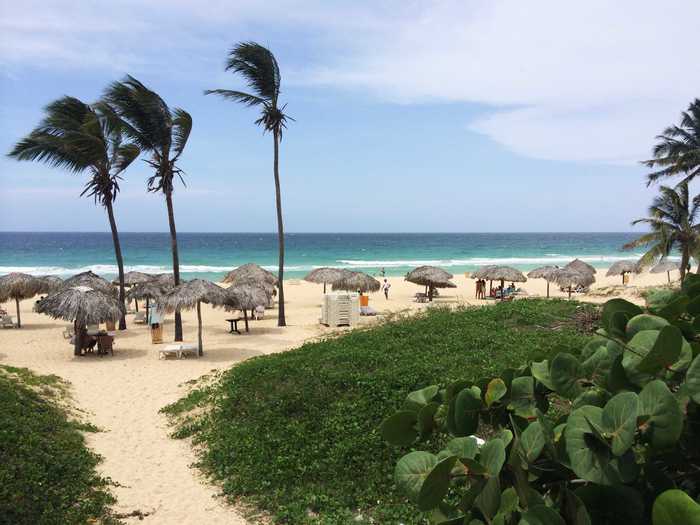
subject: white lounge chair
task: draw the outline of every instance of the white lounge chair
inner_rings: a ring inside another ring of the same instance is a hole
[[[0,318],[0,326],[2,326],[2,328],[16,328],[17,325],[14,321],[13,317],[10,315],[5,315],[1,317]]]
[[[134,317],[133,322],[139,324],[145,324],[146,322],[146,312],[142,311],[138,311],[140,312],[136,312]]]
[[[198,350],[197,345],[184,343],[176,343],[174,344],[167,345],[158,349],[158,353],[159,359],[165,358],[169,355],[175,355],[176,359],[181,359],[184,354],[197,354]]]

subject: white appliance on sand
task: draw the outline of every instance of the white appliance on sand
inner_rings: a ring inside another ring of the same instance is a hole
[[[359,295],[356,293],[328,293],[323,295],[323,302],[321,308],[321,314],[320,323],[329,326],[340,326],[345,325],[352,326],[358,323],[360,314],[359,301]]]

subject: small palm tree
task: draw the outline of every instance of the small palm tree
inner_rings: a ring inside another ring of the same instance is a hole
[[[647,176],[648,184],[654,183],[661,178],[683,175],[685,181],[689,181],[700,174],[700,99],[695,99],[689,106],[687,111],[682,112],[680,124],[666,128],[662,134],[656,137],[659,141],[653,148],[653,159],[643,162],[649,168],[659,168]]]
[[[266,48],[254,42],[244,42],[236,45],[229,54],[225,69],[243,76],[252,93],[222,89],[208,90],[204,94],[215,94],[229,100],[242,103],[248,106],[260,106],[261,114],[254,124],[262,126],[264,131],[271,132],[273,137],[274,153],[273,169],[275,185],[275,197],[277,217],[279,254],[278,267],[279,297],[278,326],[286,326],[283,282],[284,262],[284,234],[279,169],[279,145],[288,120],[294,120],[284,114],[285,105],[280,107],[279,101],[281,78],[278,64],[273,54]]]
[[[700,208],[700,195],[689,201],[688,182],[683,182],[674,188],[660,186],[660,194],[654,200],[649,209],[649,217],[635,220],[632,224],[647,224],[651,228],[650,232],[627,244],[622,248],[631,249],[641,246],[648,246],[647,250],[640,260],[641,266],[648,266],[656,260],[667,256],[675,249],[680,250],[681,254],[680,274],[683,281],[692,256],[696,256],[700,251],[700,225],[696,224],[697,215]]]
[[[109,106],[93,107],[73,97],[66,96],[51,103],[45,108],[45,117],[33,131],[14,146],[9,156],[18,160],[43,162],[53,167],[65,168],[74,173],[88,172],[90,176],[81,194],[93,197],[95,201],[106,209],[110,225],[119,275],[119,300],[124,306],[124,269],[119,237],[113,207],[119,188],[119,181],[123,172],[140,154],[139,146],[126,141],[120,123]],[[121,330],[127,328],[123,315],[118,325]]]
[[[182,182],[182,172],[177,165],[187,143],[192,127],[192,118],[187,112],[179,108],[171,109],[159,95],[149,89],[133,77],[127,76],[124,80],[110,85],[103,96],[103,103],[114,108],[122,122],[124,132],[142,151],[150,153],[150,158],[146,162],[155,169],[155,174],[147,180],[148,191],[162,193],[165,197],[170,231],[174,282],[176,286],[180,283],[179,260],[173,203],[174,179],[178,176]],[[179,309],[175,314],[175,341],[182,341],[182,321]]]

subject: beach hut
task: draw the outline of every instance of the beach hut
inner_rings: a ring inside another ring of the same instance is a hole
[[[435,288],[456,288],[456,285],[449,280],[453,278],[452,274],[439,267],[425,265],[415,268],[408,273],[405,278],[406,281],[426,287],[427,291],[428,300],[432,301]]]
[[[591,265],[577,258],[570,262],[563,268],[571,270],[581,273],[587,273],[593,276],[597,273],[596,269]]]
[[[305,281],[318,284],[323,284],[323,292],[325,295],[327,285],[332,284],[345,276],[349,271],[344,269],[328,267],[320,267],[322,268],[317,268],[308,273],[304,278]]]
[[[270,291],[264,287],[251,284],[240,284],[234,285],[224,290],[225,297],[223,304],[226,309],[231,310],[239,310],[243,312],[244,317],[245,331],[249,333],[248,310],[252,312],[260,306],[264,307],[268,305],[270,301]]]
[[[479,272],[479,275],[483,275],[482,279],[487,279],[491,281],[500,281],[501,291],[504,290],[505,281],[516,282],[526,282],[527,280],[524,274],[515,268],[507,266],[492,266],[483,270],[483,272]],[[501,300],[505,300],[505,295],[501,292]]]
[[[118,291],[110,282],[90,271],[86,271],[75,275],[63,281],[61,289],[73,288],[79,286],[86,287],[108,294],[117,295]]]
[[[33,297],[44,289],[46,283],[38,277],[23,273],[14,272],[0,277],[0,302],[4,302],[10,299],[14,299],[16,304],[17,328],[21,328],[21,324],[20,301],[26,299]]]
[[[606,276],[621,275],[622,277],[622,284],[626,284],[626,280],[625,275],[631,273],[640,273],[640,267],[638,261],[632,260],[620,260],[622,261],[617,261],[611,265],[606,274]]]
[[[546,280],[546,297],[549,298],[550,296],[550,282],[554,282],[554,275],[555,271],[559,269],[557,266],[544,266],[533,269],[526,275],[530,279],[537,279],[541,278]]]
[[[224,289],[213,283],[202,279],[195,279],[182,283],[175,287],[159,299],[161,306],[168,312],[173,312],[184,309],[192,309],[196,307],[198,323],[198,355],[203,356],[202,329],[201,303],[207,303],[215,305],[224,303],[225,298]]]
[[[582,273],[571,269],[564,268],[558,269],[554,272],[554,282],[562,288],[567,289],[569,300],[571,297],[572,289],[579,286],[588,287],[595,281],[593,275],[587,272]]]
[[[349,271],[340,279],[332,284],[332,290],[338,290],[347,291],[374,292],[378,291],[381,287],[381,283],[372,277],[362,272]]]
[[[247,263],[236,268],[227,274],[224,278],[222,282],[226,284],[255,284],[264,283],[269,288],[277,286],[278,280],[276,276],[271,272],[253,263]]]
[[[74,322],[74,355],[81,355],[81,346],[86,325],[91,324],[98,324],[102,322],[115,322],[123,315],[122,306],[115,295],[111,293],[107,294],[101,291],[85,286],[75,286],[71,287],[65,287],[41,300],[36,304],[36,311],[50,316],[57,319],[62,319]]]
[[[651,267],[650,273],[661,273],[666,272],[667,274],[668,283],[670,284],[671,282],[670,272],[673,271],[680,270],[680,264],[676,262],[663,259],[652,268]]]

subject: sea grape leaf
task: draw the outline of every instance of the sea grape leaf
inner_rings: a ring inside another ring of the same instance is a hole
[[[431,433],[435,426],[435,422],[434,417],[440,406],[439,403],[432,402],[422,407],[418,412],[417,417],[418,429],[421,437],[425,438]]]
[[[498,511],[500,504],[500,500],[501,494],[499,478],[497,476],[488,479],[481,492],[476,498],[474,502],[476,506],[486,517],[490,519],[494,517]]]
[[[479,463],[485,467],[488,474],[492,476],[498,476],[504,463],[506,458],[504,442],[498,438],[494,438],[485,443],[480,450]]]
[[[454,434],[459,437],[472,435],[477,430],[479,421],[479,412],[482,407],[482,402],[480,397],[473,389],[466,388],[461,391],[457,395],[454,401],[454,417],[455,429]]]
[[[694,358],[686,374],[685,382],[686,392],[695,402],[700,404],[700,355]]]
[[[700,505],[687,495],[684,491],[676,489],[672,489],[664,492],[658,496],[654,502],[652,510],[652,521],[653,525],[700,525]]]
[[[601,317],[602,327],[609,333],[611,332],[610,327],[614,314],[620,312],[625,314],[630,318],[643,313],[642,309],[638,306],[630,302],[620,298],[615,298],[606,302],[603,306]]]
[[[545,505],[538,505],[528,508],[522,515],[519,525],[566,525],[565,521],[557,511],[552,508]]]
[[[511,384],[510,401],[508,405],[509,409],[514,411],[516,415],[527,418],[534,416],[535,405],[534,388],[534,378],[531,376],[522,376],[514,379]]]
[[[397,412],[384,420],[380,427],[380,432],[383,438],[388,442],[397,446],[406,446],[411,444],[418,438],[418,432],[415,427],[417,422],[417,414],[413,411],[402,410]]]
[[[602,416],[602,425],[607,437],[612,438],[612,451],[614,455],[620,456],[626,452],[633,444],[637,426],[638,404],[638,396],[633,392],[625,392],[616,395],[611,399],[607,403],[603,409]]]
[[[663,308],[656,313],[660,316],[670,321],[674,321],[686,311],[689,300],[688,296],[682,294],[669,301]]]
[[[593,523],[627,524],[629,525],[642,523],[645,510],[644,500],[638,490],[625,486],[604,486],[591,484],[576,489],[575,494],[584,504]]]
[[[599,442],[597,427],[602,427],[602,409],[594,406],[584,406],[573,411],[569,416],[564,433],[565,445],[572,469],[580,477],[586,480],[603,485],[610,485],[621,482],[619,474],[611,463],[612,454],[609,448]]]
[[[570,490],[564,489],[561,494],[561,498],[560,513],[568,525],[592,525],[590,517],[585,505],[581,499],[576,494]]]
[[[636,366],[637,370],[642,373],[654,374],[663,369],[669,367],[679,359],[684,340],[680,330],[675,326],[670,325],[662,328],[658,333],[658,335],[650,351],[640,360]]]
[[[438,463],[437,457],[430,453],[422,451],[414,451],[400,458],[396,465],[394,475],[397,486],[412,500],[417,502],[423,483],[433,469]]]
[[[655,448],[664,449],[672,447],[678,440],[682,431],[684,419],[680,405],[665,383],[660,380],[654,380],[647,384],[639,394],[639,400],[638,415],[643,419],[642,428],[644,434]]]
[[[656,342],[660,332],[656,330],[644,330],[639,332],[628,342],[628,346],[623,355],[622,364],[625,370],[625,373],[630,381],[634,384],[640,386],[644,385],[653,379],[653,375],[648,373],[641,372],[637,367],[643,359],[651,350]]]
[[[549,370],[550,367],[548,359],[540,362],[533,362],[530,366],[533,377],[547,388],[550,390],[554,391],[554,384],[552,383]]]
[[[455,455],[440,460],[430,471],[425,478],[421,486],[418,495],[417,502],[419,510],[426,511],[432,509],[438,506],[447,493],[450,482],[450,473],[457,459]]]
[[[545,439],[541,425],[538,420],[529,424],[525,430],[521,433],[520,440],[521,445],[526,458],[529,463],[534,462],[540,454],[545,444]]]
[[[477,440],[471,436],[459,437],[454,438],[447,443],[447,450],[459,458],[468,458],[472,459],[475,458],[478,451],[478,447]]]
[[[405,408],[410,409],[419,410],[435,399],[439,391],[439,387],[436,385],[432,385],[422,389],[409,393],[405,402]]]
[[[578,382],[582,375],[581,365],[577,358],[571,354],[563,352],[557,355],[553,360],[550,369],[550,377],[557,393],[569,399],[575,399],[581,392],[581,388]]]
[[[495,402],[501,399],[507,392],[507,387],[504,381],[499,378],[495,378],[489,382],[486,390],[485,399],[485,404],[489,407]]]
[[[630,339],[640,331],[645,330],[661,330],[664,326],[668,326],[669,322],[662,317],[649,314],[640,314],[630,319],[627,325],[626,330],[627,339]]]

